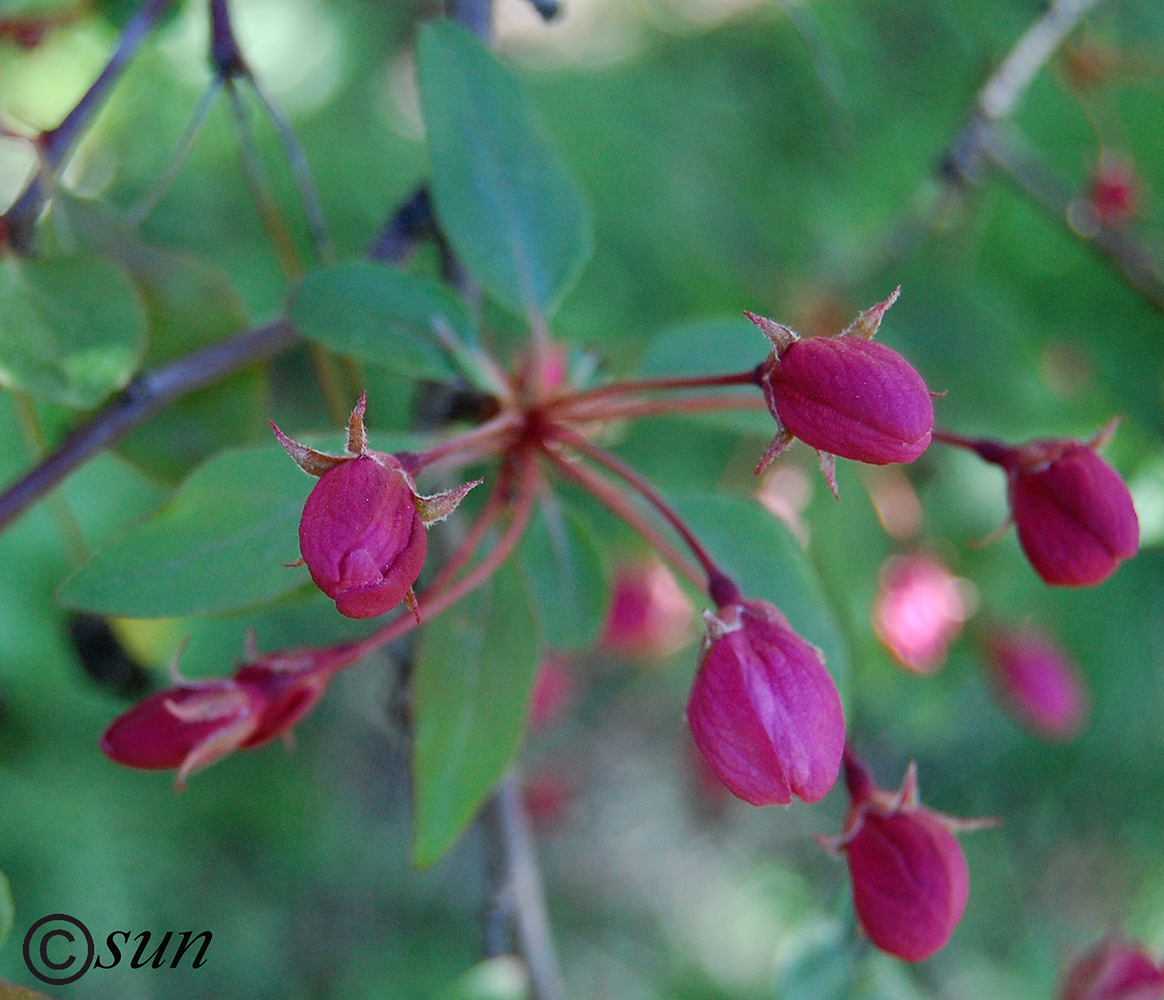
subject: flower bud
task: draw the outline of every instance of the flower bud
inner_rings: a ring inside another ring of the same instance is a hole
[[[953,832],[983,824],[949,818],[919,805],[915,765],[910,766],[900,792],[893,793],[875,787],[871,776],[861,763],[846,753],[845,769],[852,802],[842,836],[834,839],[817,838],[827,848],[845,853],[850,872],[855,908],[860,923],[875,947],[909,961],[922,961],[944,946],[961,918],[968,898],[968,871],[965,858]]]
[[[306,502],[298,531],[302,556],[316,586],[335,601],[339,613],[352,618],[374,617],[393,609],[403,601],[423,568],[427,545],[426,532],[402,468],[393,468],[383,459],[361,456],[333,467],[321,477]]]
[[[1136,554],[1139,544],[1139,524],[1129,489],[1115,470],[1096,453],[1092,444],[1069,441],[1046,441],[1012,450],[1007,459],[1009,502],[1021,547],[1042,580],[1052,585],[1085,586],[1100,583],[1114,572],[1121,561]]]
[[[801,339],[789,328],[749,314],[771,340],[774,350],[761,369],[760,380],[769,409],[782,428],[760,464],[765,467],[795,436],[823,453],[878,465],[911,462],[924,452],[930,441],[933,422],[932,400],[923,379],[900,354],[871,340],[885,311],[896,299],[897,291],[884,302],[866,311],[838,337]]]
[[[1064,652],[1048,637],[1033,629],[1027,628],[1020,631],[996,631],[987,638],[986,645],[992,674],[997,690],[1018,719],[1046,739],[1062,740],[1072,738],[1084,724],[1088,711],[1088,697],[1082,677]]]
[[[659,659],[674,653],[689,641],[693,611],[691,603],[670,572],[661,562],[655,561],[622,568],[616,573],[612,583],[610,604],[601,643],[607,649],[631,659]]]
[[[696,744],[716,774],[735,795],[755,805],[788,804],[794,795],[808,802],[820,800],[836,781],[844,745],[844,718],[837,689],[824,666],[820,652],[794,632],[782,614],[773,605],[759,600],[722,605],[718,616],[705,612],[708,632],[686,713]]]
[[[1164,1000],[1164,972],[1147,953],[1133,944],[1107,938],[1078,960],[1069,972],[1060,1000]]]
[[[1133,168],[1129,162],[1105,153],[1089,181],[1088,202],[1097,222],[1102,226],[1116,228],[1126,225],[1136,213],[1141,196],[1140,186]]]
[[[882,569],[879,589],[874,608],[874,629],[879,638],[903,666],[920,673],[930,673],[944,662],[948,647],[958,635],[970,612],[964,589],[965,581],[960,581],[939,561],[923,553],[892,557]]]
[[[480,480],[440,494],[421,497],[399,458],[370,449],[364,422],[366,396],[362,394],[349,419],[347,455],[328,455],[293,440],[272,424],[277,440],[304,471],[319,478],[305,505],[299,528],[301,554],[315,584],[336,602],[337,610],[349,618],[367,618],[382,615],[405,600],[420,619],[412,586],[422,570],[427,548],[426,526],[447,517]]]
[[[183,788],[188,776],[234,751],[261,745],[280,735],[286,735],[320,697],[333,674],[356,659],[356,646],[345,645],[327,649],[260,655],[255,650],[233,677],[202,681],[186,681],[175,675],[177,686],[149,697],[117,718],[106,731],[100,745],[104,754],[119,764],[140,769],[178,769],[177,784]]]

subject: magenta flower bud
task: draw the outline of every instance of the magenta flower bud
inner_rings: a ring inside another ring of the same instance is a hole
[[[421,496],[399,458],[370,449],[364,422],[366,399],[362,393],[349,421],[347,454],[337,456],[319,452],[287,437],[274,424],[270,425],[281,445],[303,470],[320,479],[307,499],[299,527],[300,552],[315,584],[334,601],[340,614],[354,618],[375,617],[393,609],[404,600],[420,619],[412,587],[423,566],[427,548],[427,526],[448,516],[481,480],[432,496]]]
[[[1129,489],[1115,470],[1096,453],[1092,445],[1070,441],[1048,441],[1015,449],[1007,457],[1009,503],[1021,546],[1034,569],[1045,582],[1054,585],[1085,586],[1100,583],[1114,572],[1121,561],[1136,554],[1139,543],[1139,525]]]
[[[1130,943],[1107,939],[1079,959],[1069,972],[1060,1000],[1164,1000],[1164,972],[1144,950]]]
[[[1088,712],[1088,697],[1083,679],[1066,654],[1048,637],[1032,629],[1011,632],[1001,631],[989,635],[986,645],[995,686],[1007,705],[1019,720],[1045,739],[1066,740],[1077,734],[1085,722]]]
[[[810,802],[820,800],[836,781],[844,745],[844,717],[836,687],[824,666],[820,652],[794,632],[780,611],[763,600],[723,604],[718,616],[705,612],[708,633],[687,709],[687,718],[696,744],[718,777],[736,796],[755,805],[789,804],[794,796]]]
[[[391,610],[403,601],[423,568],[427,545],[426,532],[403,470],[371,456],[361,456],[337,465],[322,475],[306,502],[299,528],[300,549],[314,583],[334,601],[340,613],[351,618],[372,618]]]
[[[919,804],[915,766],[911,764],[899,793],[876,788],[866,768],[851,755],[845,754],[846,778],[852,800],[843,835],[834,839],[818,838],[824,847],[846,854],[852,883],[855,909],[862,927],[875,947],[909,961],[923,961],[945,945],[961,918],[968,898],[968,868],[953,831],[986,825],[980,822],[958,820],[929,810]]]
[[[761,368],[760,381],[769,409],[781,428],[760,464],[762,470],[795,436],[821,453],[874,464],[910,463],[926,450],[931,439],[933,408],[930,393],[921,377],[900,354],[871,340],[884,313],[896,299],[897,291],[884,302],[866,311],[838,337],[801,339],[787,327],[749,314],[773,344],[773,352]],[[832,488],[836,489],[830,466],[822,465]]]
[[[260,655],[254,650],[232,678],[188,682],[175,675],[178,685],[144,700],[117,718],[106,731],[100,745],[104,754],[119,764],[140,769],[178,769],[177,785],[184,788],[188,776],[234,751],[262,745],[279,735],[285,735],[319,699],[332,675],[358,658],[358,646],[344,645],[327,649]]]

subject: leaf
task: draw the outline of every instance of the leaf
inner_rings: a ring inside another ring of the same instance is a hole
[[[754,500],[724,494],[694,493],[668,495],[668,499],[712,555],[741,588],[745,597],[769,600],[782,611],[796,631],[823,651],[827,668],[843,694],[849,670],[848,651],[843,633],[825,597],[817,575],[804,552],[782,523]]]
[[[464,264],[498,302],[519,314],[548,313],[563,299],[580,273],[591,249],[589,212],[579,190],[518,82],[476,38],[454,22],[425,23],[420,32],[418,48],[419,85],[431,164],[434,205],[443,231]]]
[[[313,482],[277,447],[228,450],[196,469],[159,511],[100,550],[63,585],[58,597],[65,605],[123,617],[140,618],[169,617],[232,610],[271,600],[305,583],[306,571],[282,565],[298,558],[297,524]]]
[[[503,955],[480,962],[464,972],[445,990],[439,994],[439,1000],[527,1000],[529,993],[529,974],[526,964],[520,959],[512,955]]]
[[[4,872],[0,870],[0,947],[4,943],[12,929],[15,919],[15,907],[11,892],[10,884]]]
[[[609,574],[602,551],[589,524],[572,511],[543,505],[533,519],[518,549],[518,558],[527,576],[542,640],[548,646],[567,651],[588,647],[597,639],[603,625],[608,601]]]
[[[443,381],[455,374],[434,336],[434,324],[443,323],[465,343],[474,343],[476,338],[472,317],[458,297],[439,284],[414,277],[393,268],[366,262],[348,262],[308,273],[291,294],[287,316],[304,335],[344,355],[348,355],[415,378]]]
[[[510,764],[521,742],[539,654],[536,626],[523,576],[511,559],[487,583],[426,625],[414,680],[414,717],[415,739],[413,759],[415,814],[414,864],[424,867],[434,862],[456,842]]]
[[[142,295],[151,336],[144,361],[152,366],[167,363],[235,334],[246,326],[249,319],[232,282],[224,272],[208,265],[191,254],[149,244],[138,233],[99,202],[62,192],[54,200],[53,211],[64,218],[69,230],[86,250],[97,252],[127,269]],[[160,479],[173,483],[222,448],[245,445],[260,427],[259,417],[266,381],[265,371],[257,365],[175,402],[116,445],[119,452]]]
[[[771,348],[756,326],[741,316],[739,319],[715,318],[684,323],[664,330],[651,341],[640,365],[639,374],[644,377],[732,374],[754,368],[764,360]],[[775,432],[775,424],[766,409],[753,410],[719,410],[681,415],[686,419],[739,432],[771,437]],[[722,391],[746,395],[750,392],[760,399],[759,388],[741,387]]]
[[[0,384],[26,391],[34,397],[88,410],[128,383],[140,361],[146,345],[145,315],[134,285],[124,271],[112,263],[95,256],[80,254],[48,259],[26,260],[7,255],[0,263]]]

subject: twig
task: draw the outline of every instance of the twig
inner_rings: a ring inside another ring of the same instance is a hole
[[[21,513],[97,452],[113,444],[145,420],[174,401],[252,364],[272,358],[297,342],[297,333],[288,321],[280,319],[252,329],[232,339],[211,346],[163,367],[142,372],[87,422],[72,431],[55,451],[0,496],[0,531],[4,530]]]
[[[62,165],[93,120],[142,43],[159,20],[173,4],[174,0],[147,0],[125,27],[117,46],[103,70],[81,99],[57,126],[43,135],[39,142],[42,163],[51,171]],[[41,168],[5,215],[11,244],[19,252],[26,253],[30,250],[36,222],[47,197]]]
[[[536,1000],[563,1000],[565,992],[547,912],[538,864],[523,804],[518,776],[511,769],[501,781],[488,801],[481,815],[481,825],[490,842],[491,891],[483,921],[483,950],[487,958],[510,953],[512,932],[515,926],[522,956],[529,971],[532,997]]]

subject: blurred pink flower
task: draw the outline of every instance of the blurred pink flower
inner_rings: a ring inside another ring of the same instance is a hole
[[[615,574],[609,610],[601,643],[605,648],[625,657],[635,659],[660,659],[685,646],[692,632],[693,606],[668,569],[658,560],[624,567]]]
[[[1018,630],[996,630],[987,636],[985,643],[995,687],[1006,705],[1018,719],[1046,739],[1066,740],[1077,734],[1085,723],[1088,713],[1088,697],[1084,680],[1065,652],[1048,636],[1032,628]]]
[[[564,657],[556,654],[545,657],[540,665],[531,696],[529,708],[529,724],[534,727],[546,725],[552,721],[571,699],[574,688],[574,678]]]
[[[873,611],[873,623],[876,635],[903,666],[920,673],[929,673],[944,663],[948,647],[960,633],[964,622],[972,612],[967,596],[967,585],[956,577],[938,560],[924,553],[892,557],[882,566],[879,588]]]

